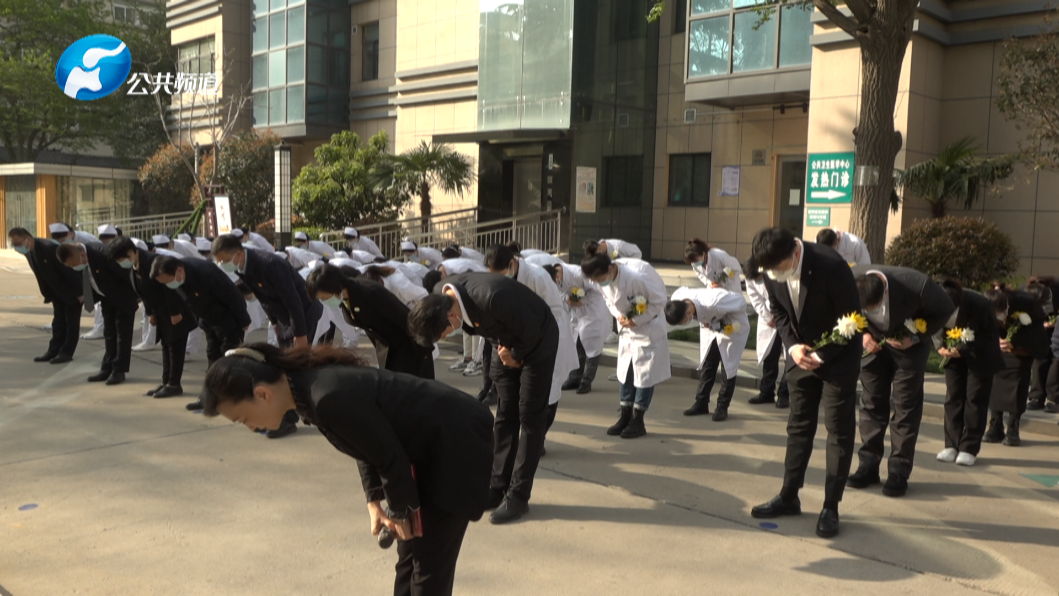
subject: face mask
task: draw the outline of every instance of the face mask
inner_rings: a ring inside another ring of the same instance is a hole
[[[30,253],[30,249],[24,246],[17,246],[13,248],[19,253],[23,255],[27,255]]]
[[[783,271],[768,269],[767,272],[768,277],[774,281],[782,283],[786,282],[792,277],[794,273],[794,269]]]
[[[1002,323],[1006,322],[1007,317],[1006,313],[997,313],[996,316],[998,322]]]
[[[326,306],[332,308],[338,308],[342,302],[341,298],[337,295],[333,295],[333,296],[327,299],[320,301]]]
[[[237,266],[231,261],[226,262],[218,263],[218,266],[224,271],[228,273],[235,273],[237,270]]]
[[[178,281],[174,279],[174,280],[165,284],[168,288],[175,290],[182,286],[184,282],[182,281]]]
[[[600,287],[606,287],[612,284],[614,280],[612,279],[608,279],[607,281],[603,282],[597,282]]]
[[[866,310],[866,313],[873,316],[881,316],[885,314],[886,310],[884,306],[881,305],[873,309]]]
[[[82,272],[87,266],[87,264],[80,264],[72,267],[72,269],[76,272]]]
[[[73,239],[67,238],[62,241],[62,244],[72,244],[76,241]]]
[[[134,264],[132,260],[130,259],[126,259],[124,260],[119,262],[119,264],[122,268],[126,270],[129,270],[133,269]]]
[[[509,269],[503,274],[509,279],[514,279],[515,275],[516,274]]]
[[[692,267],[695,268],[699,268],[703,267],[705,261],[698,261],[693,263],[692,262]]]

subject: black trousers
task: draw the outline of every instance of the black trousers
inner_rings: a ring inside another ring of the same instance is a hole
[[[533,352],[535,357],[524,362],[522,368],[511,368],[503,365],[494,350],[491,356],[494,360],[489,370],[498,392],[498,403],[494,423],[494,460],[490,488],[508,492],[523,500],[529,500],[546,432],[548,402],[558,344],[558,327],[547,333]]]
[[[211,327],[202,327],[207,343],[207,350],[208,366],[210,366],[222,357],[227,350],[238,348],[242,343],[244,338],[244,331],[237,327],[223,334],[219,332],[217,328]]]
[[[188,326],[184,324],[173,325],[167,315],[155,316],[158,334],[162,342],[162,384],[172,386],[180,386],[186,357],[186,353],[189,331]]]
[[[811,371],[795,368],[787,373],[791,404],[787,428],[788,436],[782,494],[786,498],[793,498],[804,484],[805,474],[811,457],[821,406],[824,414],[824,425],[828,434],[826,449],[825,506],[836,507],[842,498],[854,454],[856,431],[856,389],[857,377],[854,373],[847,378],[838,380],[821,378]]]
[[[482,396],[487,394],[493,389],[493,380],[490,374],[492,366],[492,357],[493,347],[490,341],[483,337],[480,339],[483,356],[482,366],[483,368],[483,379]]]
[[[421,500],[420,512],[422,517],[423,536],[409,541],[397,541],[398,558],[394,588],[394,596],[448,596],[452,594],[457,561],[469,520],[440,509],[428,501]]]
[[[929,353],[927,343],[921,342],[905,350],[897,350],[886,346],[869,362],[862,367],[860,379],[864,389],[860,414],[860,429],[862,444],[859,454],[861,466],[876,468],[880,467],[885,451],[884,437],[889,426],[891,441],[891,451],[888,463],[888,473],[908,479],[913,469],[915,450],[923,414],[924,394],[924,372]],[[891,413],[891,398],[894,407]]]
[[[721,369],[720,381],[721,385],[717,403],[725,406],[729,405],[734,394],[736,382],[734,378],[728,379],[727,373],[724,369],[718,344],[715,340],[710,346],[703,363],[703,367],[700,373],[700,380],[695,397],[696,402],[704,400],[708,403],[710,399],[710,394],[718,376],[717,372]]]
[[[944,369],[947,389],[944,406],[945,420],[944,427],[945,447],[954,449],[977,456],[980,451],[983,435],[986,429],[990,399],[993,383],[993,376],[980,377],[970,372],[964,358],[954,358]]]
[[[780,371],[780,359],[784,350],[782,342],[778,336],[774,339],[772,347],[765,357],[762,362],[762,377],[760,383],[760,394],[766,397],[774,397],[778,395],[780,399],[789,399],[789,392],[786,380],[786,370]],[[780,380],[777,388],[777,376]]]
[[[52,334],[47,353],[54,355],[63,354],[73,356],[79,340],[80,330],[80,321],[82,305],[75,300],[72,304],[54,300],[51,304],[53,309]]]
[[[128,372],[130,367],[133,333],[136,311],[131,311],[119,309],[104,299],[99,306],[102,310],[104,325],[104,333],[105,353],[100,367],[100,371],[109,371]]]
[[[1043,403],[1048,396],[1055,398],[1055,393],[1049,391],[1048,382],[1050,371],[1055,361],[1049,351],[1049,358],[1041,360],[1034,359],[1032,366],[1032,375],[1028,399],[1029,402],[1036,402]]]

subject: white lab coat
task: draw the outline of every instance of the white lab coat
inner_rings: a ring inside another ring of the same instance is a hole
[[[380,250],[376,243],[369,238],[360,235],[356,240],[351,240],[347,242],[349,251],[363,251],[371,254],[376,257],[385,257]]]
[[[568,305],[575,336],[579,338],[588,359],[602,355],[605,340],[611,330],[611,317],[598,286],[585,277],[579,265],[563,264],[563,280],[561,288],[567,302],[574,287],[578,287],[585,290],[585,296],[581,299],[582,305],[576,306]]]
[[[642,252],[636,244],[618,239],[603,239],[607,246],[607,250],[608,254],[612,260],[621,258],[642,259]]]
[[[735,293],[722,288],[692,288],[682,287],[674,292],[672,301],[691,300],[695,305],[695,317],[700,325],[700,360],[699,369],[703,369],[705,358],[714,342],[719,348],[727,379],[736,378],[741,357],[749,337],[750,327],[746,311],[746,302],[741,293]],[[730,337],[720,331],[715,331],[709,326],[716,321],[737,322],[741,328]]]
[[[406,257],[408,261],[420,264],[432,270],[437,269],[435,268],[445,260],[441,252],[433,248],[427,247],[419,247],[418,252]]]
[[[247,335],[254,331],[267,328],[269,324],[267,316],[260,304],[261,303],[255,298],[247,301],[247,310],[252,322],[243,336]]]
[[[404,262],[393,260],[383,263],[383,265],[395,268],[405,276],[412,283],[421,286],[423,278],[431,270],[423,265],[413,262]]]
[[[394,273],[382,279],[384,287],[396,296],[403,303],[411,309],[421,300],[429,294],[421,284],[417,285],[412,283],[400,270],[394,267],[395,271]],[[376,265],[363,265],[357,268],[363,273],[370,267]]]
[[[367,251],[359,250],[350,250],[348,256],[349,258],[364,264],[371,264],[375,263],[376,255]]]
[[[323,257],[330,258],[334,256],[336,252],[332,246],[324,242],[316,240],[309,240],[306,244],[299,248],[312,252]]]
[[[206,259],[198,250],[194,243],[184,240],[176,239],[172,241],[172,251],[180,254],[187,258],[205,260]]]
[[[461,254],[461,258],[469,259],[484,265],[484,254],[474,249],[465,247],[460,247]]]
[[[549,405],[557,403],[561,397],[561,386],[571,371],[579,367],[573,331],[568,314],[564,306],[562,294],[547,272],[539,266],[520,260],[516,280],[533,291],[547,303],[556,321],[559,332],[559,341],[557,350],[549,399]]]
[[[468,272],[488,272],[488,270],[482,262],[477,262],[470,259],[462,258],[452,258],[444,261],[440,266],[444,267],[444,272],[447,276],[456,275]]]
[[[772,319],[771,307],[764,282],[747,279],[746,285],[751,304],[758,315],[756,338],[756,345],[757,361],[759,365],[772,349],[774,342],[778,340],[778,334],[776,329],[767,325]]]
[[[631,319],[638,325],[633,328],[619,328],[618,368],[617,373],[619,380],[624,383],[631,365],[633,369],[633,384],[639,388],[652,387],[670,378],[671,371],[666,322],[663,313],[667,297],[663,280],[658,273],[645,262],[635,259],[617,259],[619,272],[617,279],[606,287],[595,285],[603,296],[612,315],[616,318],[622,317],[629,311],[631,304],[630,299],[643,295],[647,300],[647,311]]]
[[[275,252],[275,247],[259,234],[255,232],[247,232],[249,242],[255,245],[255,248],[269,252]]]
[[[520,253],[521,258],[528,258],[534,256],[544,255],[551,256],[548,252],[542,250],[536,249],[523,249]]]
[[[697,277],[708,287],[712,284],[714,280],[720,275],[725,267],[731,268],[734,273],[724,284],[725,289],[731,292],[742,293],[740,278],[742,271],[741,264],[733,257],[723,250],[718,248],[709,248],[705,266],[692,266],[693,270]]]
[[[861,265],[867,265],[872,263],[865,243],[858,237],[848,232],[837,232],[838,238],[836,251],[849,263]]]
[[[319,254],[300,248],[291,246],[285,248],[287,259],[293,267],[297,270],[307,266],[311,263],[319,259]]]
[[[155,248],[154,251],[155,255],[164,256],[181,259],[185,257],[182,254],[168,249],[159,248]],[[199,257],[201,258],[201,254]]]
[[[99,248],[103,248],[103,242],[90,233],[82,231],[74,231],[75,238],[72,242],[84,244],[91,244]]]
[[[331,322],[343,333],[343,343],[344,347],[356,347],[359,341],[360,331],[357,327],[348,324],[338,307],[330,307],[324,304],[319,322],[313,336],[314,346],[322,334],[329,330]],[[300,269],[299,273],[305,280],[313,269],[323,262],[316,261],[313,265]],[[315,299],[315,295],[311,298]]]

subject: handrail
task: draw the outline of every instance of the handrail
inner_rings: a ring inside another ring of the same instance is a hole
[[[131,217],[118,220],[80,221],[75,224],[74,227],[95,235],[100,224],[109,224],[121,229],[123,235],[131,237],[142,237],[146,240],[156,234],[171,234],[192,215],[194,211],[171,213]]]
[[[374,234],[396,227],[417,226],[422,226],[425,218],[421,216],[416,216],[393,221],[355,226],[360,234],[372,238]],[[428,220],[433,224],[440,223],[447,220],[454,219],[458,216],[462,218],[476,217],[479,208],[476,206],[457,210],[433,214]],[[333,230],[321,233],[320,240],[327,242],[344,238],[344,230]]]
[[[518,241],[523,249],[533,248],[552,253],[558,253],[563,209],[554,210],[474,223],[437,232],[425,232],[413,233],[408,236],[419,245],[441,249],[455,242],[463,246],[474,247],[483,247],[494,244],[504,244],[512,240]]]

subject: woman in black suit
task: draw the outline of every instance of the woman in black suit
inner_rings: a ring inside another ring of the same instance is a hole
[[[206,416],[222,415],[253,430],[279,428],[288,409],[296,409],[306,424],[314,424],[335,448],[357,460],[368,505],[372,535],[378,535],[384,526],[399,540],[394,596],[430,596],[451,594],[458,555],[468,523],[480,519],[488,501],[492,454],[492,417],[488,408],[472,397],[439,382],[363,366],[352,352],[332,347],[280,349],[261,342],[229,351],[206,374],[202,397]]]

